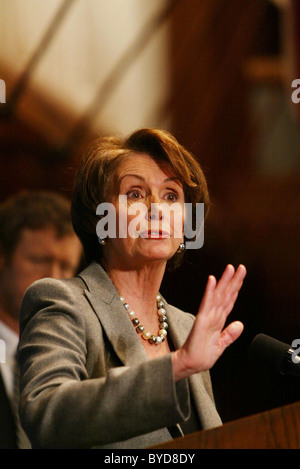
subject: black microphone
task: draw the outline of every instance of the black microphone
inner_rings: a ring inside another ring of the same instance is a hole
[[[300,354],[300,339],[296,339],[293,341],[291,346],[269,336],[264,334],[259,334],[253,339],[249,349],[249,358],[253,359],[262,363],[268,367],[270,371],[284,375],[291,374],[300,377],[300,356],[296,353]]]

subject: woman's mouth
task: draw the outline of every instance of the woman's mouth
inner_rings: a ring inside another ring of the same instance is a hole
[[[166,231],[162,230],[147,230],[149,231],[145,231],[141,232],[139,236],[142,238],[151,239],[163,239],[170,238],[170,233]]]

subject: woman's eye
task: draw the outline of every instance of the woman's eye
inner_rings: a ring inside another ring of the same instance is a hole
[[[142,194],[139,191],[135,190],[134,191],[130,191],[126,194],[129,199],[133,200],[137,200],[141,198],[142,198]]]
[[[165,197],[167,201],[174,202],[178,200],[178,195],[175,193],[171,192],[167,194],[166,195]]]

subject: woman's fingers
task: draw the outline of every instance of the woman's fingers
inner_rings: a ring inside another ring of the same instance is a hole
[[[232,265],[228,265],[225,270],[219,282],[218,283],[214,276],[209,276],[201,305],[193,327],[184,345],[179,349],[173,353],[173,360],[174,374],[176,381],[188,376],[196,372],[203,371],[211,368],[226,348],[230,345],[241,335],[244,325],[239,321],[235,321],[224,328],[226,320],[234,305],[246,274],[246,268],[241,264],[236,271]]]
[[[223,349],[223,351],[236,340],[237,340],[243,331],[244,327],[242,323],[239,321],[234,321],[225,328],[222,332],[220,338],[220,343]]]
[[[222,304],[224,309],[226,309],[230,307],[232,308],[236,300],[243,283],[243,281],[246,275],[246,268],[242,265],[240,265],[232,278],[228,284],[227,283],[227,287],[223,292],[222,299]]]
[[[217,293],[220,297],[224,293],[235,274],[235,270],[233,266],[230,264],[228,264],[225,269],[217,285],[216,290]]]
[[[207,311],[212,307],[214,299],[215,290],[217,282],[215,277],[211,275],[208,278],[208,279],[203,297],[200,307],[200,310],[207,310]]]
[[[220,296],[229,290],[234,292],[237,288],[240,289],[243,280],[246,274],[246,268],[241,263],[235,272],[234,266],[228,264],[222,276],[217,285],[216,290]]]
[[[239,291],[242,285],[244,279],[246,275],[246,269],[244,265],[240,265],[232,278],[232,279],[228,286],[228,291],[233,294]]]
[[[236,272],[233,266],[228,264],[219,282],[217,282],[214,276],[209,276],[202,302],[201,303],[199,311],[203,312],[207,312],[214,307],[224,311],[227,310],[229,305],[234,304],[246,274],[246,268],[242,265],[240,265]]]

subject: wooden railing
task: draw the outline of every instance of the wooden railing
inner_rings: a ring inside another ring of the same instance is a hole
[[[300,449],[300,402],[292,404],[227,423],[222,426],[212,429],[194,433],[182,438],[175,439],[166,443],[154,447],[157,449]]]

